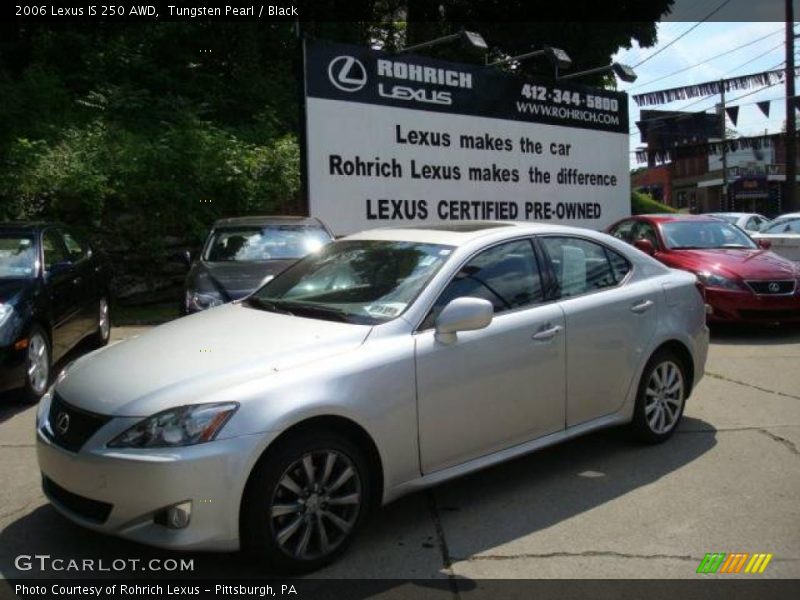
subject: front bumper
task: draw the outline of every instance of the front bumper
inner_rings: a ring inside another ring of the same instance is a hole
[[[706,303],[710,305],[713,310],[708,316],[709,322],[746,323],[759,323],[764,324],[780,322],[790,323],[795,322],[800,322],[800,294],[796,291],[791,295],[757,295],[749,291],[725,290],[713,288],[706,288],[705,293]]]
[[[48,411],[43,409],[37,425],[37,455],[46,494],[54,507],[71,520],[88,528],[154,546],[175,549],[231,551],[239,549],[239,511],[243,490],[252,467],[267,444],[267,436],[259,434],[225,439],[181,448],[142,450],[109,449],[93,440],[110,440],[109,431],[121,428],[114,418],[93,436],[78,453],[74,453],[55,445],[43,431]],[[170,506],[191,500],[192,510],[189,526],[181,529],[171,529],[154,521],[156,513]]]

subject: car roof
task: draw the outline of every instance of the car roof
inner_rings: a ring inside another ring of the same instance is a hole
[[[788,213],[781,215],[777,216],[772,220],[775,221],[779,219],[794,218],[800,218],[800,212],[796,213]]]
[[[662,223],[680,221],[719,222],[718,218],[714,216],[704,214],[694,215],[678,213],[658,213],[654,214],[648,214],[636,215],[632,218],[646,219],[658,223]]]
[[[285,224],[322,226],[322,222],[315,217],[279,215],[265,215],[261,216],[248,216],[225,218],[215,221],[213,227],[242,226],[255,226]]]
[[[505,229],[514,234],[569,233],[586,233],[586,229],[543,222],[489,221],[471,221],[462,223],[439,223],[379,228],[355,233],[341,239],[349,240],[399,241],[438,244],[453,246],[461,246],[473,240],[500,232]]]
[[[33,233],[52,226],[59,226],[59,223],[44,221],[5,221],[0,223],[0,232],[9,233]]]
[[[756,216],[761,216],[756,213],[734,212],[715,212],[711,213],[704,213],[704,215],[713,216],[726,216],[733,217]]]

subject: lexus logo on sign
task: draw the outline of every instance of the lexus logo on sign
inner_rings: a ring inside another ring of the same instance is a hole
[[[779,292],[780,288],[779,284],[775,282],[773,282],[768,285],[768,289],[771,293],[775,293]]]
[[[57,432],[61,435],[65,435],[69,428],[70,422],[70,418],[68,414],[62,411],[58,416],[56,422],[56,428]]]
[[[362,62],[350,56],[340,56],[333,59],[330,63],[328,69],[329,79],[336,88],[346,92],[355,92],[363,88],[367,81],[367,72]]]

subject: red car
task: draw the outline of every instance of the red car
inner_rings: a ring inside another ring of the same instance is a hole
[[[757,323],[800,322],[800,264],[784,258],[769,250],[769,242],[756,243],[741,229],[712,216],[663,214],[634,216],[620,221],[608,228],[607,233],[626,241],[670,267],[689,271],[696,274],[710,309],[708,317],[709,322],[742,322]]]

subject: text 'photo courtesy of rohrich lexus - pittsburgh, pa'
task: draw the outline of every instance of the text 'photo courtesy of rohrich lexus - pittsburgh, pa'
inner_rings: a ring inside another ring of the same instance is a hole
[[[39,404],[36,427],[38,460],[47,497],[60,512],[85,527],[151,545],[182,550],[247,550],[263,559],[264,569],[285,573],[314,570],[330,562],[346,548],[372,509],[408,493],[604,427],[624,425],[642,442],[659,443],[673,435],[692,390],[703,375],[708,345],[705,308],[695,275],[669,268],[626,243],[604,233],[554,224],[475,222],[378,229],[343,237],[310,254],[243,299],[184,317],[76,360],[60,376]]]

